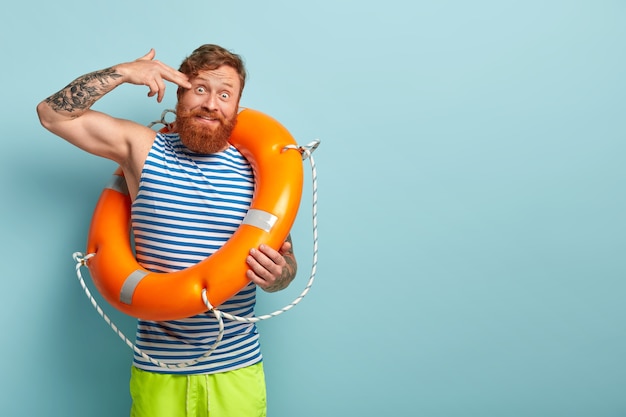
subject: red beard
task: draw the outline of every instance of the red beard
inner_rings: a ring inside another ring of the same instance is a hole
[[[216,112],[209,112],[201,109],[188,111],[180,108],[177,104],[176,111],[176,115],[175,126],[183,144],[190,150],[195,153],[208,154],[216,153],[225,150],[228,146],[228,141],[236,122],[236,115],[230,120],[224,119],[221,115]],[[221,123],[216,128],[211,129],[201,122],[197,120],[197,116],[208,116],[216,119]]]

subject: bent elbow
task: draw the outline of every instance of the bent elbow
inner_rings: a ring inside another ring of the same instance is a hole
[[[52,110],[45,100],[37,104],[36,110],[40,124],[47,129],[50,130],[51,120],[50,114]]]

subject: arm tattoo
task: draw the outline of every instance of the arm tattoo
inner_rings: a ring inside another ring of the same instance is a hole
[[[274,283],[266,287],[263,287],[263,290],[267,292],[276,292],[284,289],[288,287],[295,277],[297,270],[297,264],[293,250],[293,245],[289,250],[281,253],[281,254],[285,260],[286,264],[282,269],[281,275],[274,281]],[[289,235],[286,240],[291,243],[291,236]]]
[[[110,84],[112,80],[122,77],[122,75],[117,73],[113,67],[90,73],[80,77],[75,80],[63,89],[45,100],[55,111],[64,111],[70,113],[83,111],[89,108],[101,97],[113,88]]]
[[[283,255],[287,264],[287,266],[283,272],[282,277],[289,282],[295,278],[297,270],[297,264],[293,250],[291,250]]]
[[[280,277],[272,288],[268,289],[268,291],[278,291],[286,288],[291,282],[295,278],[297,270],[297,264],[293,250],[293,244],[289,251],[282,253],[283,256],[286,262],[286,266],[283,268],[282,273]],[[290,234],[285,241],[292,243]]]

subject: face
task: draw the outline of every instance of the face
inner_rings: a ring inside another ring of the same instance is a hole
[[[193,152],[206,154],[219,152],[228,148],[228,140],[235,124],[239,102],[240,86],[239,77],[235,69],[229,66],[222,66],[214,70],[201,71],[198,76],[191,79],[192,88],[183,92],[180,96],[176,108],[175,131],[179,133],[181,140],[185,146]]]

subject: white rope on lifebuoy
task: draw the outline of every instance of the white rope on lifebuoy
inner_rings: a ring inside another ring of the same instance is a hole
[[[313,255],[311,273],[306,286],[299,296],[286,306],[271,313],[256,317],[248,318],[237,316],[222,312],[223,317],[233,321],[254,323],[277,316],[295,307],[308,293],[313,284],[315,277],[317,267],[318,251],[317,216],[317,176],[316,165],[312,153],[320,144],[320,140],[315,140],[304,146],[298,147],[292,146],[288,146],[283,150],[294,149],[299,150],[302,154],[304,160],[309,159],[311,167],[312,179],[312,219],[313,241]]]
[[[224,337],[224,318],[235,321],[242,322],[254,323],[277,316],[292,309],[307,295],[313,284],[317,270],[318,254],[317,209],[317,176],[316,165],[312,153],[320,144],[320,140],[315,140],[304,146],[287,146],[283,150],[297,150],[302,153],[303,160],[309,159],[311,167],[312,179],[312,219],[313,241],[313,254],[311,272],[307,283],[301,294],[290,303],[284,307],[271,313],[251,318],[247,318],[226,313],[214,308],[210,303],[206,294],[206,288],[202,292],[202,298],[208,310],[214,314],[218,322],[219,329],[217,338],[208,351],[198,358],[181,363],[167,363],[154,359],[139,348],[117,327],[99,305],[87,286],[81,274],[81,267],[86,265],[88,260],[96,255],[92,253],[84,255],[80,252],[75,252],[72,257],[76,262],[76,271],[80,284],[95,310],[129,348],[146,360],[159,367],[171,369],[177,369],[191,366],[210,356],[215,350]],[[167,110],[163,112],[161,121],[152,123],[164,123],[164,117]]]
[[[125,343],[132,350],[146,360],[159,367],[173,369],[189,367],[197,363],[211,355],[223,338],[224,329],[224,325],[221,311],[209,307],[209,311],[212,311],[218,321],[219,331],[216,340],[206,353],[195,359],[180,363],[167,363],[154,359],[139,348],[124,334],[122,330],[118,328],[98,304],[96,300],[91,293],[84,280],[80,271],[81,266],[86,266],[86,261],[96,254],[90,254],[84,255],[79,252],[74,252],[73,257],[76,262],[76,270],[79,281],[87,297],[97,312],[110,327]],[[207,306],[211,306],[206,296],[206,290],[202,290],[202,294],[203,300]]]

